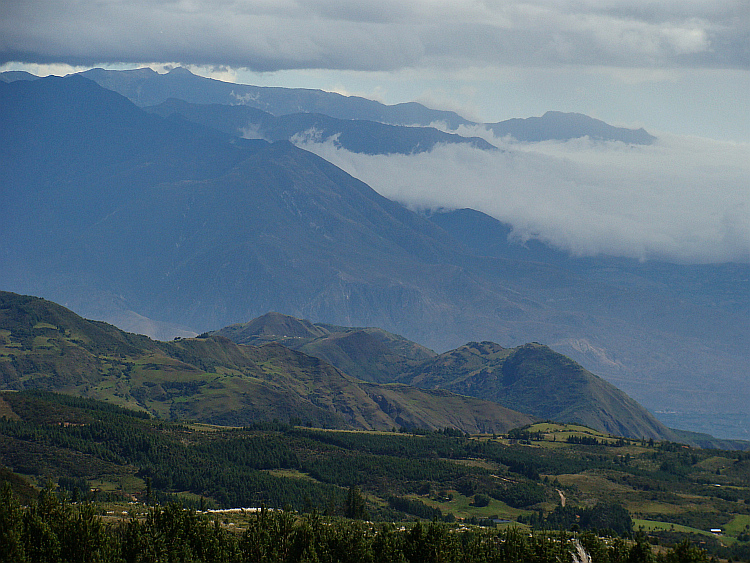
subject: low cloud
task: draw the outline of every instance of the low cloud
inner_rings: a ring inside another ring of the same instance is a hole
[[[367,183],[381,194],[418,210],[474,208],[512,225],[518,238],[538,238],[577,255],[605,254],[643,259],[659,259],[685,263],[750,262],[750,145],[659,133],[659,140],[651,146],[634,146],[616,142],[595,142],[585,138],[564,142],[518,143],[508,139],[495,139],[484,128],[461,132],[483,136],[502,149],[493,153],[459,145],[443,145],[426,154],[374,156],[351,153],[335,146],[331,139],[324,142],[300,141],[298,145],[319,155]]]

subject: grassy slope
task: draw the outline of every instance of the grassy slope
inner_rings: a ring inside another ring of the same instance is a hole
[[[516,425],[531,422],[531,417],[510,411],[492,402],[461,398],[440,392],[411,389],[405,386],[382,388],[366,385],[320,360],[273,343],[260,347],[240,346],[221,336],[161,342],[123,332],[109,325],[84,320],[63,307],[47,301],[3,292],[0,296],[0,389],[39,388],[86,396],[146,410],[165,418],[188,418],[206,422],[240,425],[259,420],[299,418],[319,426],[388,429],[401,426],[434,428],[450,426],[469,432],[506,430]],[[377,402],[388,397],[388,412]]]
[[[348,374],[366,381],[385,382],[399,382],[428,389],[445,389],[459,394],[492,401],[535,416],[564,422],[579,423],[620,435],[674,440],[678,437],[630,397],[570,359],[540,344],[529,344],[508,350],[492,342],[470,343],[448,352],[438,355],[403,338],[378,329],[350,328],[318,324],[276,313],[271,313],[244,324],[231,326],[216,332],[239,343],[254,344],[275,341],[322,359]]]
[[[435,356],[434,352],[405,338],[377,328],[355,328],[324,324],[314,324],[309,321],[277,313],[268,313],[249,322],[227,327],[213,333],[227,337],[239,344],[260,345],[271,341],[280,343],[287,347],[324,360],[344,372],[363,381],[386,383],[396,381],[402,372],[427,359]]]
[[[469,344],[421,363],[402,378],[403,382],[428,388],[443,388],[454,392],[491,400],[536,416],[563,422],[579,423],[618,435],[675,440],[676,436],[640,405],[617,388],[586,370],[575,362],[543,345],[533,343],[510,349],[505,349],[491,342]]]

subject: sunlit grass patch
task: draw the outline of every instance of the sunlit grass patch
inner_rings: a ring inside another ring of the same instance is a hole
[[[633,519],[634,529],[638,530],[641,529],[646,532],[664,531],[696,534],[708,536],[714,535],[709,531],[682,525],[666,522],[641,519]]]
[[[450,491],[452,495],[452,500],[446,501],[440,501],[425,496],[409,495],[409,497],[420,501],[433,508],[439,508],[445,516],[451,512],[457,519],[468,519],[474,517],[480,519],[495,518],[513,520],[520,514],[529,514],[529,511],[512,508],[500,501],[492,498],[487,506],[479,507],[473,505],[473,497],[466,496],[461,494],[456,491]]]
[[[745,532],[750,533],[750,515],[737,514],[727,525],[726,523],[724,533],[733,536],[737,536]]]

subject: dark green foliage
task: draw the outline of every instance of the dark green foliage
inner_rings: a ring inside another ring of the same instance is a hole
[[[256,506],[262,502],[277,507],[287,504],[302,510],[306,497],[311,507],[326,508],[332,498],[340,506],[347,488],[357,486],[384,498],[434,490],[458,490],[466,495],[485,494],[518,508],[542,502],[551,486],[539,482],[539,473],[551,475],[595,470],[616,471],[622,476],[613,477],[634,488],[652,492],[662,486],[664,471],[650,472],[616,462],[620,457],[594,454],[588,449],[601,446],[583,446],[562,450],[504,445],[492,440],[481,441],[440,431],[424,434],[330,432],[294,427],[278,422],[260,423],[247,428],[217,432],[196,432],[182,425],[141,418],[121,409],[92,401],[33,391],[6,394],[4,399],[23,419],[19,420],[0,419],[0,434],[7,439],[0,442],[0,451],[9,465],[55,476],[58,483],[72,494],[86,490],[86,481],[105,470],[120,471],[125,464],[138,468],[137,476],[150,481],[154,497],[186,490],[213,500],[221,506]],[[455,464],[450,459],[480,458],[506,467],[511,478],[499,485],[484,468]],[[656,452],[662,465],[671,460],[690,470],[705,454],[685,450],[678,452]],[[319,481],[280,478],[266,472],[275,469],[300,470]],[[740,498],[740,493],[716,488],[715,494]],[[66,464],[70,455],[62,451],[77,452],[75,464]]]
[[[354,485],[349,488],[344,506],[344,517],[357,520],[367,520],[369,517],[366,507],[366,500],[363,496],[361,490],[356,486]]]
[[[475,529],[457,533],[454,529],[435,521],[428,524],[417,523],[401,532],[388,524],[375,526],[351,520],[336,520],[322,517],[316,512],[303,518],[287,510],[271,511],[263,508],[248,518],[244,532],[233,532],[209,517],[175,504],[152,508],[145,517],[106,525],[95,515],[91,505],[73,507],[45,491],[31,507],[22,509],[6,487],[0,494],[0,561],[74,563],[146,563],[171,562],[238,563],[284,563],[322,561],[333,563],[364,563],[369,562],[410,563],[554,563],[571,560],[581,545],[599,563],[706,563],[706,552],[685,541],[655,556],[644,535],[638,534],[631,544],[616,538],[609,546],[592,533],[582,534],[579,538],[563,533],[551,535],[540,533],[528,534],[513,526],[501,532]]]
[[[532,433],[526,428],[516,428],[510,430],[507,435],[509,439],[514,440],[522,440],[527,441],[536,440],[540,440],[544,437],[542,432],[536,432]]]
[[[524,521],[538,529],[565,530],[578,529],[625,536],[631,535],[633,531],[633,524],[630,515],[625,508],[620,505],[612,503],[600,503],[590,508],[570,506],[558,506],[547,517],[541,517],[537,514],[524,518],[519,517],[519,521]]]
[[[465,439],[448,439],[457,437],[440,430],[434,433],[426,432],[418,436],[404,433],[388,434],[333,432],[322,432],[318,430],[309,430],[295,429],[291,434],[342,448],[348,450],[371,454],[426,459],[449,458],[462,456],[471,442]],[[465,438],[466,434],[459,432],[458,438]]]
[[[63,476],[58,478],[58,487],[62,490],[68,492],[73,503],[89,496],[89,487],[87,481],[82,478],[75,478]]]
[[[119,540],[122,559],[127,562],[191,561],[212,562],[220,563],[239,560],[239,551],[236,539],[219,526],[218,522],[212,523],[206,518],[197,515],[195,511],[185,509],[179,504],[170,504],[163,508],[156,507],[150,511],[144,521],[133,520],[114,529],[115,533]]]
[[[23,504],[29,504],[37,498],[38,492],[24,479],[7,468],[0,465],[0,489],[8,487],[10,492]]]
[[[706,551],[694,546],[689,540],[685,539],[674,547],[664,555],[657,558],[660,563],[702,563],[708,561]]]
[[[25,556],[24,539],[23,512],[17,499],[12,493],[10,484],[5,482],[0,493],[0,561],[7,562],[16,561],[14,562],[23,563],[27,560]]]
[[[638,533],[635,538],[635,542],[630,549],[626,561],[628,563],[653,563],[655,559],[653,552],[645,534]]]
[[[0,496],[0,561],[16,562],[83,563],[103,561],[116,561],[115,555],[116,551],[114,539],[108,527],[102,523],[91,503],[80,505],[75,508],[60,500],[48,490],[44,490],[40,493],[38,501],[25,509],[21,509],[6,486]]]
[[[506,445],[488,437],[469,437],[442,431],[417,434],[324,431],[273,422],[238,429],[195,427],[132,416],[117,409],[88,408],[89,402],[73,407],[56,395],[22,392],[3,395],[6,411],[20,416],[21,420],[0,419],[0,457],[13,471],[34,470],[38,483],[48,476],[69,499],[88,500],[88,484],[108,474],[109,492],[98,492],[97,499],[123,500],[123,493],[133,493],[142,502],[165,505],[178,501],[194,509],[265,506],[355,518],[394,522],[415,519],[453,523],[456,514],[467,517],[464,523],[495,527],[494,521],[478,519],[491,512],[478,508],[492,497],[515,507],[536,509],[538,513],[518,517],[539,530],[591,530],[601,534],[632,534],[630,515],[619,506],[576,507],[589,499],[589,492],[558,483],[555,475],[586,473],[628,488],[627,506],[635,506],[640,499],[672,503],[675,513],[649,516],[704,529],[724,526],[736,514],[745,514],[743,483],[747,482],[748,461],[734,452],[632,447],[627,464],[620,448],[603,445],[559,444]],[[64,534],[50,533],[61,511],[47,498],[24,516],[46,551],[34,551],[34,558],[56,557],[65,549]],[[348,541],[369,542],[352,527],[324,545],[307,546],[318,559],[325,560],[327,551]],[[378,539],[397,559],[410,557],[403,546],[404,533]],[[479,556],[487,540],[460,534],[461,551]],[[446,498],[459,494],[474,498],[474,506],[461,515]],[[555,539],[537,537],[532,547],[541,559],[554,550]],[[715,510],[680,505],[682,493],[705,498]],[[543,513],[558,496],[558,487],[568,498],[567,507]],[[660,469],[666,461],[685,469],[683,480]],[[722,480],[727,486],[715,487],[713,467],[723,463]],[[664,545],[678,543],[683,536],[658,536]],[[494,513],[509,517],[498,501],[489,501]],[[134,475],[143,480],[128,491],[121,491],[120,482],[138,483]],[[413,539],[427,542],[426,525]],[[427,498],[440,500],[441,511],[428,505]],[[21,477],[7,473],[15,491]],[[734,545],[731,554],[742,555],[743,545]],[[9,531],[8,546],[18,545]],[[6,520],[14,522],[12,503]],[[180,526],[194,527],[187,516]],[[153,520],[153,530],[161,530],[158,518]],[[705,547],[718,554],[719,544]],[[318,524],[321,535],[330,525]]]
[[[6,399],[17,412],[26,413],[32,419],[41,417],[42,423],[0,419],[0,434],[21,441],[36,443],[50,453],[59,451],[60,463],[64,462],[64,449],[84,453],[80,463],[70,469],[79,473],[62,476],[61,487],[71,492],[85,489],[84,475],[96,473],[101,462],[118,466],[129,464],[138,467],[138,475],[151,481],[152,486],[159,494],[172,491],[190,491],[210,497],[223,506],[257,506],[262,502],[279,507],[287,504],[302,509],[302,499],[309,498],[315,506],[324,506],[329,498],[343,496],[335,487],[307,481],[278,478],[259,470],[275,468],[298,468],[301,462],[284,439],[277,433],[252,434],[240,431],[208,435],[196,434],[177,424],[156,422],[121,414],[117,409],[76,410],[65,407],[59,414],[60,420],[74,420],[87,421],[70,425],[60,425],[54,415],[59,405],[58,398],[64,403],[69,397],[49,394],[42,401],[34,391],[8,394]],[[38,460],[24,458],[24,448],[5,451],[8,460],[15,460],[14,465],[22,468],[24,463],[38,466]],[[0,453],[4,452],[3,445],[0,441]]]
[[[570,435],[566,440],[566,442],[574,444],[591,445],[599,445],[600,441],[596,438],[592,436],[582,436]]]
[[[750,561],[750,542],[739,542],[729,546],[721,548],[715,551],[719,557],[727,559],[731,561]]]
[[[428,520],[443,519],[442,511],[438,508],[432,508],[420,500],[394,496],[388,497],[389,506],[398,511],[424,519]]]
[[[25,395],[30,398],[36,398],[42,401],[49,402],[53,402],[59,405],[76,409],[82,409],[116,415],[144,419],[150,419],[151,417],[148,412],[134,410],[92,399],[76,396],[59,394],[36,389],[29,389]]]
[[[490,496],[483,494],[475,494],[472,504],[477,507],[487,507],[490,503]]]
[[[501,488],[496,488],[489,492],[490,496],[507,504],[516,508],[527,507],[544,501],[545,497],[545,488],[541,485],[534,483],[526,483],[521,482],[507,485]]]
[[[460,478],[466,471],[454,464],[438,460],[415,460],[403,457],[356,455],[349,455],[333,450],[330,455],[303,462],[302,467],[304,471],[319,480],[345,487],[360,484],[380,493],[386,493],[394,487],[401,487],[406,483],[414,483],[427,480],[439,483],[447,482]]]

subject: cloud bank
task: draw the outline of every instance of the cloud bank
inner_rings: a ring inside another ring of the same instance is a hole
[[[664,134],[651,146],[631,146],[616,142],[606,143],[583,140],[523,144],[494,138],[485,130],[475,130],[503,150],[488,152],[461,145],[442,145],[430,152],[413,155],[372,156],[352,153],[336,147],[331,139],[321,143],[298,138],[298,145],[315,153],[369,184],[381,194],[417,210],[473,208],[511,225],[519,238],[538,238],[579,256],[602,254],[688,263],[750,262],[750,145]]]
[[[4,1],[0,6],[0,64],[9,61],[87,65],[121,62],[170,61],[186,64],[231,66],[260,71],[315,68],[355,70],[392,70],[422,67],[453,69],[488,66],[558,66],[562,64],[656,68],[704,67],[750,69],[750,5],[744,0],[666,0],[655,2],[624,0],[565,2],[554,0],[468,1],[460,0],[136,0],[79,0],[71,3],[57,0]]]

